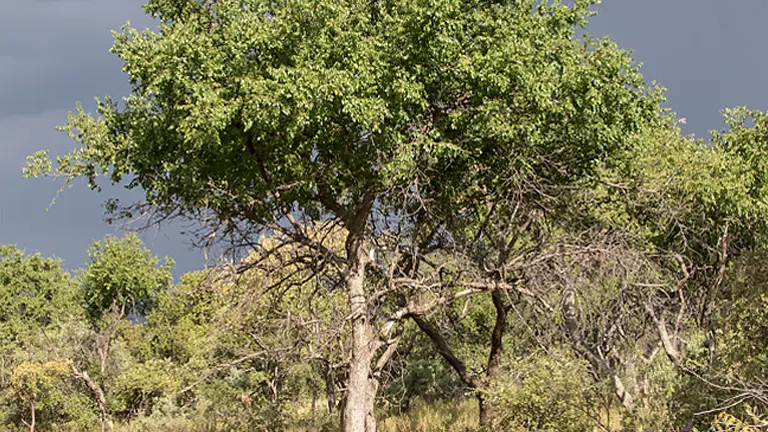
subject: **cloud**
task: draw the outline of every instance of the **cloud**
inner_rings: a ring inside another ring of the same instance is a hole
[[[58,1],[4,0],[0,4],[0,117],[16,114],[39,113],[46,110],[71,108],[76,100],[91,101],[94,96],[110,92],[120,94],[127,90],[126,79],[121,72],[121,64],[118,58],[108,53],[112,43],[110,30],[117,29],[131,19],[135,26],[145,28],[154,24],[143,12],[139,0]]]
[[[67,111],[73,109],[76,101],[83,101],[86,107],[92,106],[93,97],[108,94],[118,97],[128,92],[127,79],[122,72],[120,60],[108,52],[112,44],[111,29],[118,29],[128,20],[137,28],[155,26],[154,22],[142,12],[142,0],[0,0],[0,244],[13,243],[29,251],[58,256],[64,259],[66,268],[77,268],[85,263],[87,248],[91,242],[119,229],[104,224],[102,203],[105,199],[116,196],[130,199],[128,192],[119,188],[107,188],[103,194],[95,194],[81,183],[65,191],[49,211],[44,212],[62,184],[60,180],[46,179],[23,179],[21,171],[27,156],[38,149],[51,149],[54,154],[60,154],[72,148],[74,144],[65,134],[55,130],[55,126],[66,122]],[[200,251],[189,250],[177,226],[170,226],[161,231],[148,232],[143,236],[149,247],[157,254],[174,256],[179,264],[176,274],[201,267]]]
[[[141,198],[137,193],[131,193],[119,187],[106,187],[104,192],[99,194],[89,190],[83,182],[78,182],[59,196],[55,204],[45,211],[62,185],[61,179],[24,179],[21,172],[28,154],[40,149],[49,148],[54,155],[64,153],[75,145],[65,134],[55,130],[54,126],[66,121],[66,110],[48,110],[38,114],[16,114],[0,118],[0,244],[16,244],[30,253],[38,251],[47,256],[55,255],[63,259],[65,268],[72,269],[80,267],[85,264],[87,249],[92,242],[100,239],[107,233],[122,234],[120,227],[109,226],[103,223],[104,211],[100,204],[109,197],[118,197],[128,200]],[[153,252],[159,255],[170,255],[177,259],[178,267],[175,275],[201,267],[203,263],[200,252],[186,247],[186,239],[179,234],[180,225],[169,225],[160,230],[145,232],[142,237]]]

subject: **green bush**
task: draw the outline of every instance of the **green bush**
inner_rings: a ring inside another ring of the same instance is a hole
[[[552,351],[548,355],[538,354],[512,362],[508,365],[512,373],[504,374],[492,383],[486,396],[494,411],[494,429],[506,431],[573,432],[594,432],[597,421],[603,421],[606,415],[601,412],[600,401],[601,388],[588,373],[587,365],[564,352]]]

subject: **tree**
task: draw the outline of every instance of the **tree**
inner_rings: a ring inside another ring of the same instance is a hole
[[[88,401],[80,397],[70,366],[69,358],[73,350],[73,341],[78,336],[78,324],[85,314],[82,305],[82,295],[75,281],[62,269],[59,259],[43,258],[40,254],[26,255],[14,246],[0,246],[0,404],[4,425],[25,426],[31,430],[44,430],[53,424],[76,429],[92,420],[88,415]]]
[[[166,257],[164,266],[160,266],[158,258],[152,255],[150,251],[144,247],[143,242],[134,234],[130,234],[121,239],[109,235],[102,241],[95,242],[88,251],[89,261],[81,276],[86,304],[89,317],[95,324],[111,312],[124,316],[129,313],[144,315],[149,311],[158,293],[168,288],[172,280],[170,269],[174,266],[173,260]]]
[[[15,368],[10,383],[17,399],[28,407],[28,415],[27,419],[22,418],[22,422],[29,428],[30,432],[34,432],[37,424],[38,412],[42,408],[49,408],[45,405],[61,404],[60,400],[56,400],[56,396],[61,399],[61,393],[56,391],[56,387],[61,385],[58,381],[70,376],[70,368],[66,361],[50,361],[45,363],[23,363]]]
[[[90,116],[79,105],[64,128],[81,146],[53,164],[43,152],[30,159],[28,175],[59,174],[69,180],[84,176],[97,189],[100,175],[145,191],[144,200],[129,206],[109,201],[110,217],[147,216],[150,223],[181,217],[200,222],[202,242],[229,237],[236,246],[253,246],[255,237],[266,230],[313,249],[315,262],[332,261],[341,265],[351,324],[351,353],[344,431],[375,431],[373,408],[380,370],[395,352],[401,321],[470,294],[492,290],[502,280],[472,263],[475,285],[467,286],[459,273],[446,282],[438,270],[420,274],[412,265],[436,250],[455,251],[451,240],[484,223],[482,208],[500,200],[505,214],[514,214],[515,191],[542,199],[551,186],[572,184],[609,161],[643,125],[658,122],[660,93],[647,91],[631,58],[608,41],[575,38],[574,26],[583,25],[593,1],[579,0],[569,7],[558,2],[453,0],[368,2],[356,0],[269,2],[261,0],[150,0],[144,10],[160,19],[160,30],[139,32],[129,27],[116,34],[113,50],[123,61],[133,89],[122,106],[108,97],[98,103],[98,116]],[[339,223],[346,230],[345,253],[336,253],[303,230],[315,222]],[[525,204],[526,218],[535,216],[535,198]],[[526,231],[524,220],[514,227]]]
[[[88,252],[89,262],[79,276],[82,287],[87,315],[91,325],[91,343],[87,350],[98,359],[98,369],[95,379],[88,375],[89,358],[73,366],[73,372],[76,377],[84,382],[99,407],[102,430],[112,430],[112,423],[109,418],[104,383],[110,376],[108,368],[114,338],[121,326],[126,326],[126,321],[132,313],[134,319],[139,319],[149,312],[157,296],[172,284],[172,276],[170,270],[174,264],[172,259],[166,257],[164,266],[160,266],[158,258],[145,248],[142,241],[134,234],[130,234],[121,239],[109,235],[102,241],[94,242]]]
[[[659,346],[679,375],[676,387],[704,387],[703,399],[680,393],[686,408],[669,409],[684,427],[707,423],[702,415],[712,413],[706,405],[716,401],[724,386],[710,373],[717,362],[717,340],[723,329],[717,329],[717,316],[732,295],[726,283],[742,258],[762,254],[766,230],[765,184],[764,180],[766,113],[739,108],[725,111],[728,130],[715,132],[707,143],[682,136],[676,127],[654,129],[637,136],[636,145],[621,159],[625,162],[601,173],[595,187],[584,190],[583,204],[588,209],[586,222],[599,228],[599,233],[580,244],[593,249],[584,259],[561,262],[547,269],[543,284],[548,287],[560,285],[566,292],[563,314],[573,343],[588,359],[592,357],[599,368],[618,379],[623,367],[637,369],[638,356],[650,363]],[[616,386],[630,400],[639,386],[626,386]],[[577,307],[578,294],[583,302],[580,314]],[[596,297],[602,297],[601,304],[593,302]],[[600,355],[610,352],[610,358]]]
[[[78,292],[69,275],[61,269],[60,261],[52,258],[44,258],[38,254],[25,256],[23,252],[14,246],[0,246],[0,350],[4,350],[13,345],[22,344],[25,337],[49,326],[54,326],[80,315]]]

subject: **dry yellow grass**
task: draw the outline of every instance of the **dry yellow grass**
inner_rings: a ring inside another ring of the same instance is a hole
[[[417,400],[412,403],[411,408],[407,413],[390,416],[379,416],[377,428],[379,432],[477,432],[477,421],[478,415],[476,402],[470,399],[448,402],[439,402],[427,403],[421,400]],[[297,418],[305,418],[305,420],[294,424],[287,428],[286,432],[320,432],[337,430],[338,426],[337,418],[330,418],[326,415],[321,415],[313,421],[309,421],[309,410],[304,406],[297,406],[294,412]]]
[[[393,416],[380,420],[378,430],[382,432],[472,432],[477,430],[478,422],[477,404],[474,400],[466,399],[461,401],[437,402],[428,404],[421,401],[414,402],[410,411],[401,415]]]

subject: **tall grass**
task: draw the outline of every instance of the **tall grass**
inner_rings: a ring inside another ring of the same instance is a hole
[[[449,401],[426,402],[418,398],[412,403],[410,408],[407,412],[388,416],[384,413],[380,413],[377,428],[378,432],[474,432],[478,430],[478,414],[476,402],[472,399]],[[293,420],[285,432],[329,432],[338,430],[338,415],[330,416],[326,413],[316,414],[313,418],[309,418],[309,410],[302,404],[296,406],[291,416]]]
[[[406,413],[388,417],[380,420],[378,430],[382,432],[473,432],[478,430],[478,410],[476,401],[472,399],[465,399],[457,401],[444,401],[428,403],[418,400],[411,404],[411,409]]]

